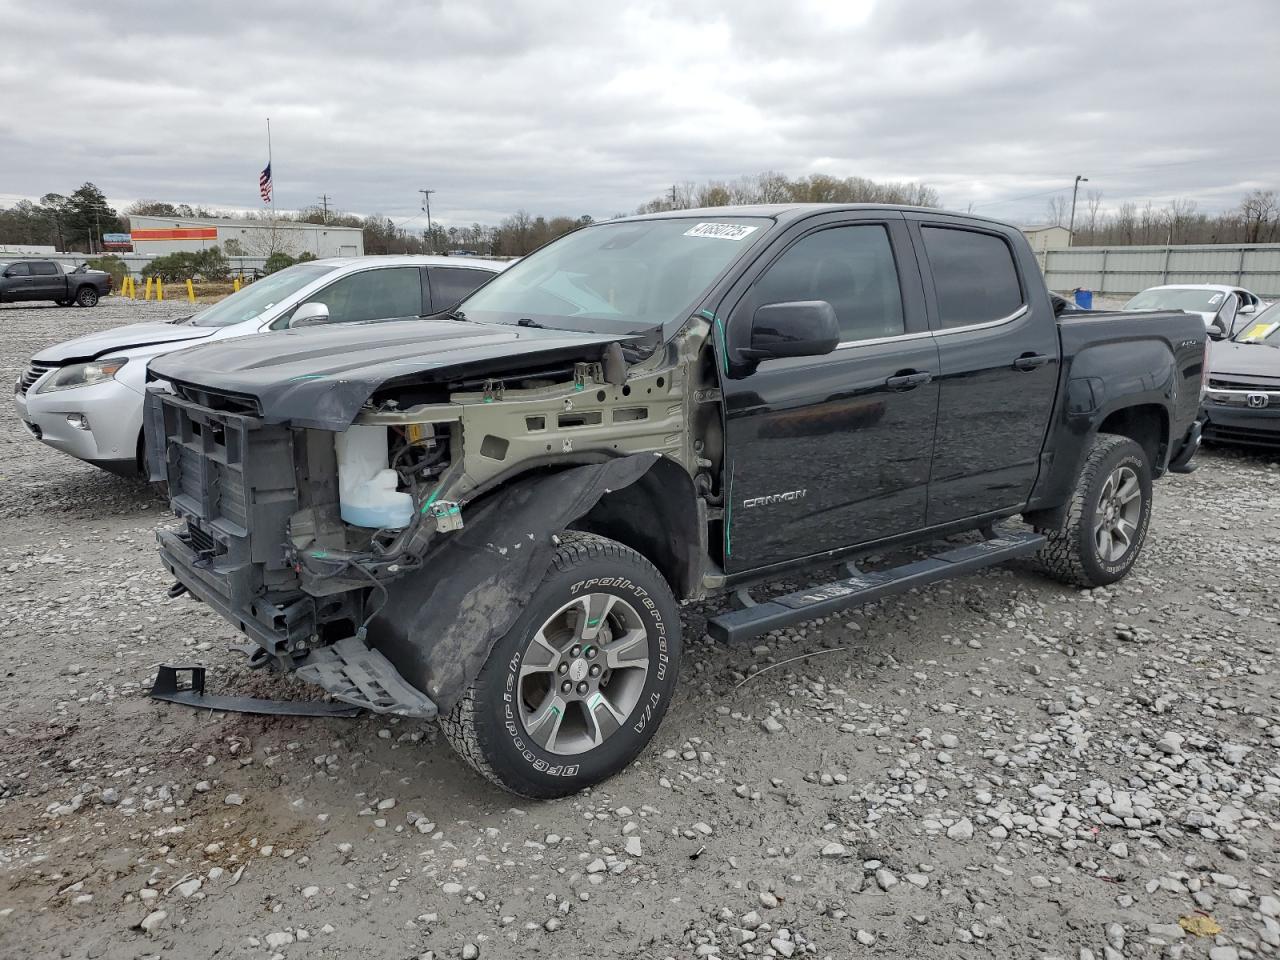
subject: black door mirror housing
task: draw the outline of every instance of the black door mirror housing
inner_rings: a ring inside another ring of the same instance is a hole
[[[753,313],[749,348],[743,351],[744,358],[753,361],[788,357],[819,356],[832,352],[840,342],[840,332],[835,311],[829,302],[818,300],[770,303],[759,307]]]

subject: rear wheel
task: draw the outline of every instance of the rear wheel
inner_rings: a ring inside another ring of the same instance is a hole
[[[650,740],[673,696],[681,649],[680,626],[677,604],[664,578],[644,557],[619,543],[596,535],[573,532],[561,535],[561,543],[542,582],[512,630],[496,643],[479,675],[441,724],[451,745],[473,768],[501,787],[526,797],[549,798],[567,795],[608,778],[628,765]]]
[[[1140,554],[1150,520],[1152,497],[1151,469],[1144,449],[1128,437],[1101,433],[1094,438],[1077,481],[1076,488],[1060,523],[1053,527],[1036,527],[1049,538],[1039,554],[1041,565],[1056,578],[1079,586],[1095,587],[1113,583],[1127,575]]]
[[[75,302],[82,307],[91,307],[96,306],[99,301],[99,295],[97,289],[91,286],[83,286],[77,292]]]

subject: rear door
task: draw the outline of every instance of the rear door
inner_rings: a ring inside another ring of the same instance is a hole
[[[28,300],[61,300],[67,296],[67,284],[64,272],[58,264],[50,261],[30,261],[28,265],[31,277]]]
[[[365,270],[344,276],[305,298],[305,303],[324,303],[329,309],[329,323],[340,323],[424,316],[424,289],[420,268],[416,266],[395,266]],[[296,307],[275,320],[271,325],[272,329],[286,329]]]
[[[458,267],[432,266],[427,268],[430,288],[430,304],[427,313],[437,313],[453,309],[476,289],[495,275],[491,272],[474,268]]]
[[[904,220],[896,211],[847,212],[803,222],[774,242],[760,259],[763,265],[743,292],[736,286],[727,322],[733,339],[750,326],[753,310],[768,303],[824,299],[835,308],[843,340],[830,355],[767,360],[741,379],[722,378],[726,422],[725,521],[725,571],[741,572],[907,532],[924,525],[937,402],[937,351],[928,328],[921,285]]]
[[[1021,259],[1017,253],[1025,247],[1012,229],[979,221],[946,221],[915,213],[907,215],[920,257],[939,354],[940,372],[938,416],[928,495],[928,525],[970,518],[1024,504],[1037,476],[1042,448],[1056,393],[1059,359],[1058,328],[1046,295],[1032,292],[1044,283],[1029,252]]]

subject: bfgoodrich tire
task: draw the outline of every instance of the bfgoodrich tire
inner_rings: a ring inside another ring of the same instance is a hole
[[[1044,570],[1063,582],[1086,587],[1102,586],[1118,581],[1128,574],[1140,554],[1148,528],[1152,503],[1151,468],[1144,449],[1130,438],[1102,433],[1094,438],[1079,475],[1075,490],[1059,525],[1036,528],[1049,539],[1038,555]]]
[[[530,798],[553,798],[571,794],[614,775],[630,763],[651,739],[674,693],[681,652],[678,606],[664,578],[648,560],[620,543],[596,535],[574,532],[563,534],[547,574],[511,631],[496,643],[480,674],[441,723],[450,745],[478,772],[508,791]]]

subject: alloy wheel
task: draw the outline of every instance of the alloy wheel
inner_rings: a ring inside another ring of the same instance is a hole
[[[1105,562],[1112,563],[1119,562],[1133,546],[1142,512],[1142,491],[1136,471],[1127,466],[1119,466],[1112,472],[1102,486],[1095,509],[1094,538],[1099,557]]]
[[[521,662],[517,694],[520,719],[528,736],[547,752],[562,755],[582,754],[596,747],[618,731],[640,699],[649,673],[649,643],[644,620],[628,601],[611,593],[589,593],[575,598],[547,618],[529,642]]]

